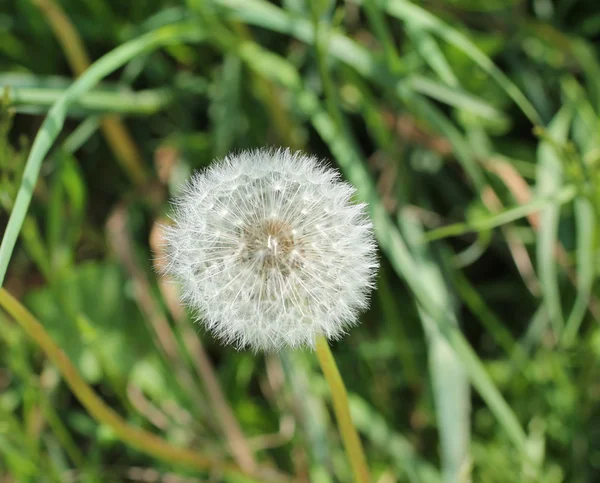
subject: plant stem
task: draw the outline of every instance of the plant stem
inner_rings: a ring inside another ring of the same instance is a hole
[[[52,0],[35,0],[35,4],[41,9],[61,46],[73,72],[79,77],[89,68],[91,62],[82,39],[77,30],[61,6]],[[147,182],[148,178],[143,159],[139,149],[123,122],[117,117],[112,116],[102,118],[101,125],[103,133],[116,158],[136,184],[142,184]]]
[[[173,319],[178,326],[185,346],[194,363],[197,372],[204,384],[207,396],[228,442],[232,455],[241,468],[252,470],[256,468],[256,463],[253,452],[231,407],[222,388],[213,365],[200,339],[190,325],[184,309],[179,302],[177,289],[166,276],[160,276],[158,280],[159,288],[168,309]],[[156,272],[161,272],[166,259],[165,248],[159,224],[155,224],[150,235],[150,245],[156,256],[154,261]]]
[[[343,381],[334,358],[329,347],[329,344],[323,336],[318,336],[316,343],[316,351],[318,359],[330,389],[332,397],[334,410],[345,449],[353,471],[356,482],[365,483],[370,481],[369,472],[363,448],[361,442],[350,415],[347,392]]]
[[[425,240],[429,242],[449,237],[462,235],[473,232],[488,230],[504,225],[538,212],[550,205],[556,203],[560,205],[571,202],[578,194],[577,188],[572,185],[566,185],[557,192],[554,196],[548,197],[540,197],[533,200],[528,203],[519,205],[486,218],[469,223],[455,223],[431,230],[424,235]]]
[[[203,32],[194,25],[185,23],[167,25],[125,43],[114,49],[95,62],[69,87],[62,94],[49,111],[34,140],[23,172],[22,179],[13,208],[0,245],[0,285],[3,283],[11,256],[29,206],[39,174],[42,162],[61,131],[70,106],[107,76],[135,57],[151,50],[177,42],[198,41],[204,37]]]
[[[89,113],[95,114],[100,113],[146,115],[152,115],[162,109],[173,100],[173,91],[166,89],[155,89],[142,91],[108,90],[94,90],[84,94],[72,107],[68,115],[83,116]],[[46,112],[60,97],[64,93],[64,89],[39,87],[18,87],[6,86],[0,89],[0,96],[8,98],[9,105],[35,112]]]
[[[42,349],[47,356],[57,367],[69,387],[77,398],[95,420],[110,427],[122,441],[146,453],[164,461],[181,464],[199,470],[215,470],[228,474],[238,476],[242,475],[259,477],[263,481],[290,481],[287,477],[270,468],[264,468],[252,474],[241,469],[235,465],[211,458],[190,449],[174,447],[169,443],[153,433],[131,426],[99,397],[80,375],[77,369],[69,359],[66,354],[54,341],[32,314],[4,289],[0,287],[0,305]]]

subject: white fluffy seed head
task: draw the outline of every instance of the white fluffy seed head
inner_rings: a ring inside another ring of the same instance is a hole
[[[313,157],[285,149],[262,149],[232,154],[192,177],[185,186],[182,196],[175,201],[174,224],[163,229],[167,245],[165,271],[182,284],[182,299],[217,337],[240,348],[248,346],[255,350],[276,351],[284,347],[314,346],[316,336],[321,334],[331,339],[337,339],[356,323],[359,310],[366,308],[378,265],[372,225],[365,212],[365,205],[352,203],[354,187],[340,180],[339,174]]]

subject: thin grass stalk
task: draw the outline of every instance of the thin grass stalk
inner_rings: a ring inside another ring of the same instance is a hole
[[[78,76],[82,75],[88,68],[91,62],[82,40],[73,24],[61,7],[52,0],[34,0],[45,16],[57,39],[62,47],[68,62],[73,72]],[[121,120],[116,117],[104,117],[101,122],[102,131],[108,143],[116,158],[135,184],[142,184],[148,180],[148,176],[146,172],[141,154],[131,135]]]
[[[217,468],[228,473],[239,475],[244,473],[237,466],[219,461],[214,460],[192,450],[174,447],[154,434],[131,426],[102,400],[84,380],[66,354],[52,339],[43,327],[32,314],[4,289],[0,289],[0,305],[40,347],[51,361],[55,364],[73,393],[96,421],[108,425],[121,440],[144,452],[162,460],[181,464],[201,470],[213,469]]]
[[[330,389],[335,413],[343,443],[354,474],[355,481],[361,483],[367,483],[371,481],[364,451],[359,437],[351,418],[347,392],[343,381],[334,358],[329,347],[327,340],[322,336],[317,338],[316,347],[316,353],[322,370]]]
[[[129,425],[126,421],[104,402],[84,380],[66,354],[54,341],[37,319],[17,300],[4,289],[0,287],[0,305],[39,346],[50,360],[54,363],[72,392],[89,413],[98,423],[108,425],[120,440],[145,453],[164,461],[179,464],[202,471],[213,471],[238,477],[243,476],[254,477],[261,481],[273,481],[282,482],[291,481],[290,477],[270,468],[261,468],[255,472],[246,471],[231,463],[208,457],[202,453],[185,448],[177,448],[153,433]]]
[[[181,332],[184,344],[193,361],[196,372],[203,383],[210,403],[229,445],[231,453],[241,467],[251,470],[256,468],[256,463],[253,452],[222,388],[214,367],[202,343],[201,339],[190,326],[183,308],[179,302],[176,286],[165,276],[161,275],[158,279],[159,290],[173,319]],[[155,224],[150,236],[150,245],[155,255],[155,270],[160,271],[163,267],[165,257],[163,241],[159,226]]]
[[[3,282],[12,253],[27,212],[39,174],[42,162],[60,133],[64,124],[70,106],[104,78],[129,61],[142,53],[177,42],[194,41],[201,40],[204,36],[202,31],[193,25],[182,23],[168,25],[132,40],[121,45],[98,60],[80,77],[68,88],[50,110],[41,127],[34,141],[26,163],[22,179],[10,218],[0,245],[0,286]]]

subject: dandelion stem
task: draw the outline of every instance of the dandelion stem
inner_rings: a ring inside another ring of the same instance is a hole
[[[332,397],[334,410],[345,449],[353,471],[356,482],[365,483],[370,482],[370,478],[366,459],[362,445],[359,437],[350,415],[347,392],[343,381],[334,358],[332,354],[327,341],[323,336],[318,336],[316,343],[316,350],[318,359],[330,389]]]

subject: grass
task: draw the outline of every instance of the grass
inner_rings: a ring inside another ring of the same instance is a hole
[[[159,248],[153,227],[168,213],[168,200],[188,174],[232,150],[267,145],[291,146],[330,159],[369,205],[381,253],[382,270],[371,306],[359,327],[331,347],[349,394],[349,409],[362,441],[372,481],[449,482],[592,482],[600,478],[599,450],[600,310],[597,292],[600,136],[598,13],[582,0],[542,3],[464,0],[420,3],[401,0],[362,2],[227,0],[134,3],[39,0],[12,3],[0,17],[0,218],[4,224],[0,253],[0,481],[138,481],[144,474],[196,482],[209,475],[219,481],[352,481],[353,474],[335,425],[332,401],[313,355],[301,352],[257,356],[221,346],[191,322],[171,286],[153,272],[153,256]]]

